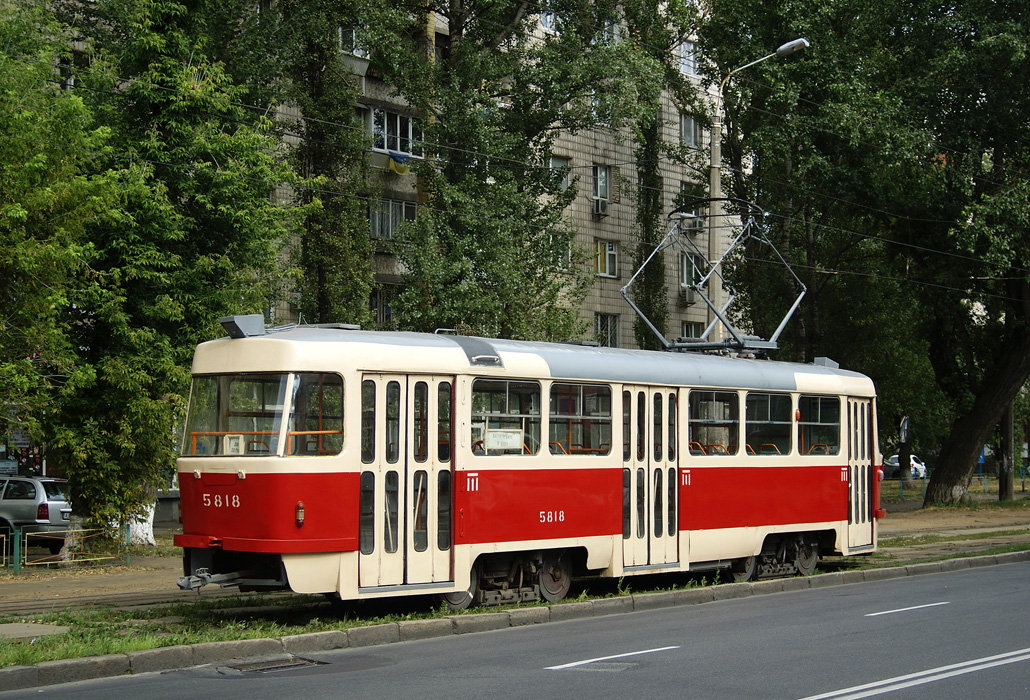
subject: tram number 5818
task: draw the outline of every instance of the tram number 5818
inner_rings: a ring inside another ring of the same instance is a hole
[[[239,495],[229,495],[202,493],[202,502],[204,507],[227,508],[240,508],[240,499]]]
[[[544,524],[565,522],[565,515],[563,510],[558,510],[556,511],[539,511],[539,522]]]

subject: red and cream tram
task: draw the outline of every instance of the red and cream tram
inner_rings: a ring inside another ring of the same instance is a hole
[[[879,508],[875,397],[871,379],[831,367],[684,353],[655,352],[455,336],[314,327],[265,332],[259,316],[224,319],[231,336],[201,344],[195,354],[189,411],[178,465],[183,533],[174,540],[184,549],[184,589],[214,583],[337,595],[344,599],[434,593],[453,606],[565,596],[573,575],[625,576],[634,574],[728,568],[736,580],[780,573],[812,571],[820,553],[847,555],[875,551]]]

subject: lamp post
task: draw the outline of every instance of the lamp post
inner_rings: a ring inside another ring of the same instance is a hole
[[[711,261],[717,260],[721,252],[721,244],[719,233],[724,210],[722,201],[721,164],[722,115],[724,90],[730,78],[738,72],[775,57],[786,57],[809,46],[810,42],[804,38],[798,38],[780,46],[774,52],[730,71],[720,83],[714,112],[710,143],[710,170],[709,193],[710,198],[708,256]],[[722,295],[721,287],[716,276],[716,283],[711,285],[709,293],[713,306],[721,309]],[[722,337],[722,329],[716,329],[714,341]]]

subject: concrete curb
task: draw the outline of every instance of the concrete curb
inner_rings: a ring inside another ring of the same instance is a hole
[[[352,628],[345,631],[326,631],[272,639],[249,639],[168,647],[102,656],[44,662],[30,666],[14,666],[0,669],[0,691],[17,690],[129,674],[165,671],[201,665],[249,659],[288,659],[293,656],[352,647],[363,647],[504,629],[514,627],[697,604],[791,591],[829,587],[1030,561],[1029,551],[957,559],[886,569],[830,573],[819,575],[630,595],[622,597],[513,609],[508,611],[457,615],[439,619],[415,620]]]

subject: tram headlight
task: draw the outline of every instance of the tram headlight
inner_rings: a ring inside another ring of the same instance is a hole
[[[298,501],[295,508],[295,516],[296,526],[299,527],[303,526],[305,517],[305,510],[304,505],[302,501]]]

